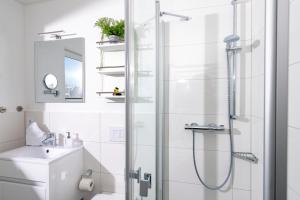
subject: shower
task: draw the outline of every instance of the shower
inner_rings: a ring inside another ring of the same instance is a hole
[[[126,0],[126,97],[126,200],[141,199],[162,200],[189,199],[210,200],[231,199],[235,200],[246,199],[264,199],[269,200],[286,199],[286,192],[290,190],[286,181],[287,123],[287,86],[289,70],[297,68],[298,62],[288,66],[288,29],[288,8],[291,4],[285,0],[260,0],[192,1],[162,1],[162,8],[159,0],[150,1],[146,0]],[[297,81],[297,75],[292,73],[293,78]],[[297,9],[293,8],[294,14],[297,14]],[[294,31],[290,36],[297,36]],[[142,101],[146,96],[148,101]],[[293,181],[297,182],[295,175]],[[147,76],[143,72],[149,72]],[[297,146],[294,140],[291,142]]]
[[[236,57],[237,53],[241,50],[241,47],[237,46],[237,42],[241,39],[237,34],[237,21],[236,17],[237,9],[235,1],[232,2],[233,8],[233,34],[230,35],[224,38],[224,42],[226,45],[227,67],[228,77],[227,75],[228,83],[228,127],[229,125],[228,131],[230,143],[230,159],[229,168],[226,176],[222,183],[218,185],[213,186],[206,183],[201,177],[198,171],[197,162],[196,164],[195,146],[196,134],[197,130],[221,131],[225,130],[224,125],[219,126],[215,124],[210,124],[206,126],[200,126],[196,123],[192,123],[191,125],[186,124],[185,129],[192,130],[193,138],[193,162],[196,174],[198,178],[202,185],[208,189],[213,190],[218,190],[224,187],[229,180],[233,170],[233,158],[235,154],[234,152],[233,137],[233,120],[237,118],[236,113],[236,80]],[[244,155],[246,158],[247,156],[245,153]]]
[[[241,40],[238,34],[237,36],[236,21],[236,1],[232,2],[234,10],[233,33],[224,38],[224,42],[226,45],[225,49],[226,51],[227,62],[228,98],[228,130],[230,145],[230,155],[229,168],[226,176],[222,183],[218,185],[213,186],[206,183],[201,177],[198,171],[195,152],[196,152],[195,142],[196,138],[196,133],[199,131],[225,131],[224,125],[217,125],[212,123],[205,126],[198,125],[197,123],[186,124],[185,127],[186,130],[191,130],[193,135],[193,143],[192,147],[193,153],[193,163],[195,170],[197,176],[202,185],[208,189],[213,190],[218,190],[224,187],[229,180],[233,170],[233,159],[234,157],[248,161],[253,163],[257,163],[258,159],[253,153],[247,152],[234,152],[233,135],[233,121],[237,119],[236,110],[236,76],[237,60],[236,55],[243,49],[236,43]]]

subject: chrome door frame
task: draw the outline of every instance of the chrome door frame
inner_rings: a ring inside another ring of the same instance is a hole
[[[156,200],[163,200],[163,166],[164,168],[163,161],[163,146],[164,138],[163,140],[164,126],[164,107],[165,109],[164,100],[164,86],[161,86],[160,82],[164,82],[164,67],[163,63],[161,43],[162,43],[162,36],[160,18],[161,17],[160,0],[155,0],[155,24],[156,44],[155,43],[156,58],[156,113],[156,155]]]
[[[289,55],[289,1],[285,0],[266,0],[265,46],[265,111],[264,124],[265,138],[264,149],[264,200],[287,200],[287,144],[288,122],[288,77]]]
[[[125,0],[125,40],[126,45],[125,49],[126,53],[126,71],[125,75],[126,79],[126,115],[125,113],[126,120],[125,127],[126,133],[126,166],[125,173],[126,195],[125,193],[126,200],[133,200],[133,191],[134,191],[132,179],[130,177],[130,173],[133,169],[132,162],[133,149],[132,136],[132,123],[131,125],[132,118],[131,113],[132,107],[130,102],[131,100],[130,98],[133,86],[132,85],[133,83],[131,79],[134,72],[131,71],[131,60],[132,56],[130,53],[130,49],[134,46],[133,42],[132,33],[130,27],[132,27],[132,19],[133,9],[132,0]],[[163,78],[163,70],[161,64],[161,53],[160,43],[161,39],[160,34],[161,34],[160,23],[160,0],[153,0],[153,3],[155,3],[155,23],[156,29],[155,33],[156,38],[156,42],[155,46],[156,50],[156,97],[156,134],[155,132],[156,140],[156,147],[155,151],[156,159],[156,172],[155,176],[156,184],[156,200],[162,200],[163,191],[163,165],[162,158],[163,154],[162,150],[163,144],[163,134],[164,122],[162,117],[164,110],[163,87],[160,87],[160,82]]]
[[[133,152],[132,145],[133,147],[131,131],[132,127],[131,120],[132,122],[131,112],[132,108],[131,106],[129,97],[130,97],[129,93],[131,92],[131,75],[130,64],[131,60],[130,57],[131,55],[129,54],[131,47],[132,43],[131,32],[130,28],[132,23],[132,18],[131,13],[132,7],[131,0],[124,0],[125,6],[125,49],[126,53],[125,58],[126,59],[125,64],[126,68],[125,69],[125,77],[126,81],[125,85],[126,91],[125,106],[125,116],[126,120],[125,124],[126,138],[126,153],[125,176],[125,200],[129,200],[133,199],[133,192],[132,181],[130,177],[130,171],[132,168],[132,156]]]

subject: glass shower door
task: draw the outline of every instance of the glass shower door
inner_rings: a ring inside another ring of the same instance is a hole
[[[157,158],[159,149],[157,135],[159,130],[158,125],[159,118],[158,111],[159,99],[158,95],[159,91],[158,83],[159,79],[157,71],[158,65],[158,52],[157,48],[158,34],[157,35],[158,28],[157,24],[159,17],[155,1],[143,0],[129,0],[127,6],[129,6],[127,10],[127,76],[127,99],[126,103],[127,111],[127,174],[127,200],[153,200],[157,199],[156,193],[158,185],[156,184],[158,176],[157,167],[159,163]]]

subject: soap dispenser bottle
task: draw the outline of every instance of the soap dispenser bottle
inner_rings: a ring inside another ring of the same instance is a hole
[[[71,137],[71,133],[69,132],[67,132],[67,138],[66,136],[65,146],[70,148],[71,147],[73,146],[73,141]]]
[[[74,137],[73,142],[73,147],[77,147],[82,146],[82,142],[79,138],[79,134],[77,133],[75,133],[73,137]]]

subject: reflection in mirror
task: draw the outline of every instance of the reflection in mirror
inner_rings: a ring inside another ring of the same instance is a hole
[[[82,56],[79,54],[66,50],[65,52],[66,54],[64,59],[65,71],[65,98],[70,99],[82,99],[83,97],[83,92],[82,88],[83,80],[83,71]]]

